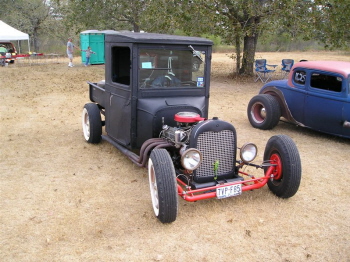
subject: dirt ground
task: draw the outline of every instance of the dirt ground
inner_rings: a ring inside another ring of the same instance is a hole
[[[258,93],[261,83],[254,83],[253,78],[239,79],[227,78],[235,63],[225,54],[214,54],[212,66],[211,97],[209,117],[217,116],[234,124],[238,134],[238,146],[248,141],[257,143],[259,150],[257,162],[261,161],[266,142],[273,134],[288,134],[296,143],[300,153],[303,169],[301,186],[297,194],[288,200],[279,199],[270,193],[267,187],[250,192],[245,192],[239,197],[221,200],[213,199],[190,203],[179,198],[179,214],[175,223],[163,225],[154,216],[150,198],[147,171],[132,164],[122,153],[106,142],[96,145],[87,144],[82,137],[81,114],[84,104],[89,102],[87,81],[95,82],[104,79],[104,65],[84,67],[75,59],[76,67],[67,68],[68,61],[52,64],[27,66],[11,65],[0,69],[0,261],[209,261],[345,261],[350,261],[350,192],[348,188],[350,181],[350,140],[322,134],[281,122],[272,131],[263,131],[252,128],[247,120],[246,109],[250,98]],[[282,58],[350,61],[350,56],[335,52],[309,53],[259,53],[256,58],[267,58],[269,63],[279,64]]]

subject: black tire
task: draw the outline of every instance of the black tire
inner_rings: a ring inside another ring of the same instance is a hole
[[[102,124],[100,111],[97,105],[93,103],[87,103],[89,104],[85,104],[82,115],[82,121],[83,133],[85,140],[89,143],[98,143],[101,141],[102,129]]]
[[[299,188],[301,179],[301,174],[302,172],[300,156],[297,148],[293,140],[289,136],[283,135],[277,135],[271,137],[267,143],[265,148],[264,157],[264,161],[268,161],[278,163],[273,173],[275,177],[270,179],[267,183],[270,190],[277,196],[283,198],[287,198],[291,197],[296,194]],[[268,168],[265,168],[265,172],[266,172]]]
[[[176,177],[175,170],[172,161],[168,152],[164,149],[154,149],[151,153],[148,164],[148,168],[149,182],[153,209],[156,216],[162,223],[170,223],[176,220],[178,209],[178,199]]]
[[[260,94],[253,97],[249,102],[247,110],[248,118],[252,126],[255,128],[266,130],[274,128],[278,123],[281,115],[281,111],[280,106],[278,100],[274,96],[267,94]]]

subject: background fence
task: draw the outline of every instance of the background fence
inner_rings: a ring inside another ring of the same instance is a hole
[[[53,54],[33,54],[24,56],[20,56],[16,58],[14,65],[17,66],[31,66],[49,64],[58,64],[63,63],[68,61],[68,58],[64,55],[59,54],[55,54],[51,53]]]

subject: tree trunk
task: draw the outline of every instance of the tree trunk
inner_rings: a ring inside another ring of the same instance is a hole
[[[140,31],[140,26],[138,25],[139,24],[134,22],[133,25],[133,31],[139,33]]]
[[[243,53],[242,66],[239,71],[240,76],[241,75],[253,75],[254,61],[256,49],[256,45],[258,38],[258,34],[254,34],[253,36],[245,36],[244,39],[244,46]]]
[[[239,35],[236,35],[235,39],[236,53],[236,71],[238,74],[241,64],[241,43],[240,39],[241,40]]]
[[[33,30],[33,38],[32,36],[33,42],[34,52],[37,52],[38,54],[39,50],[38,35],[38,30],[39,29],[35,28]]]

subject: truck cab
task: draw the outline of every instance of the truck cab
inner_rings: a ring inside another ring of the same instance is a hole
[[[177,112],[186,111],[196,112],[204,118],[208,118],[208,110],[212,41],[202,38],[155,34],[149,34],[127,32],[123,33],[106,34],[105,39],[105,84],[90,83],[90,100],[99,104],[105,115],[105,129],[109,137],[118,143],[130,149],[139,149],[147,139],[158,136],[164,124],[171,126],[175,125],[174,116]]]

